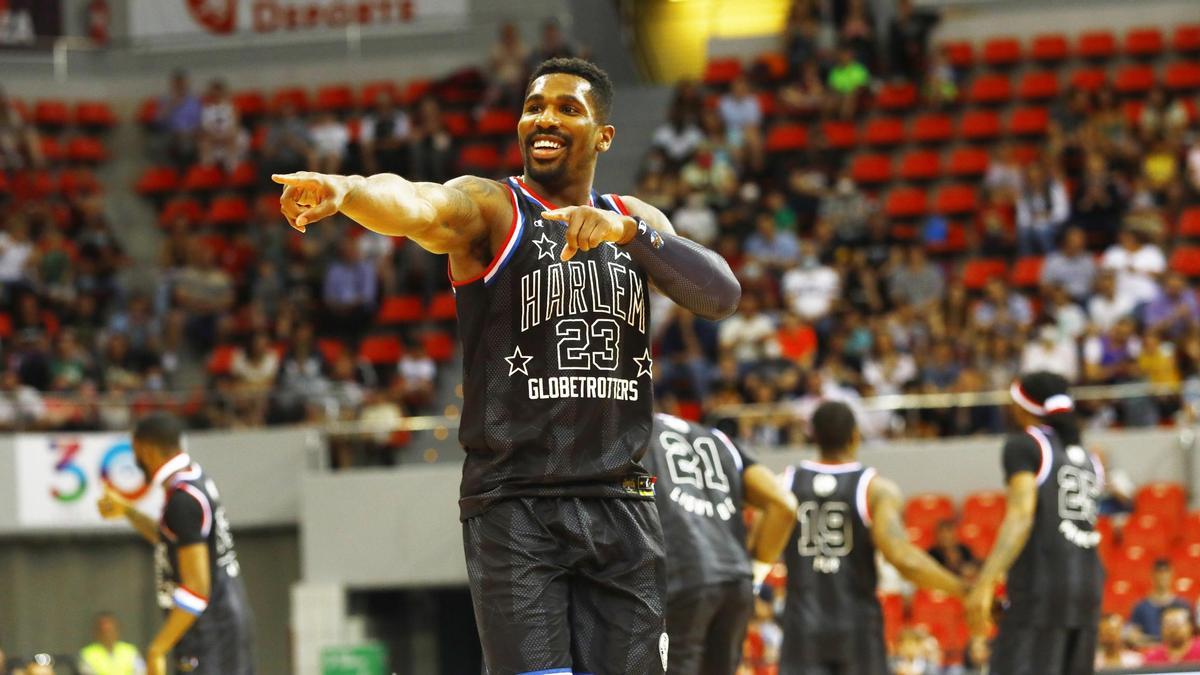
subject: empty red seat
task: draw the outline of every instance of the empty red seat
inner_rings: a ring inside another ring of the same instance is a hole
[[[1028,289],[1037,287],[1040,282],[1041,272],[1044,261],[1043,257],[1035,256],[1019,258],[1014,265],[1010,278],[1011,284],[1017,288]]]
[[[889,217],[899,219],[909,219],[919,217],[927,213],[927,196],[923,190],[913,187],[902,187],[893,190],[887,195],[884,210]]]
[[[1141,486],[1135,495],[1135,513],[1139,515],[1150,515],[1157,518],[1166,532],[1169,542],[1174,543],[1181,530],[1187,509],[1187,494],[1183,485],[1170,482],[1154,482]]]
[[[968,88],[966,97],[968,102],[979,105],[997,105],[1005,103],[1011,99],[1011,85],[1009,79],[1006,75],[992,73],[981,75],[973,80]]]
[[[48,170],[37,170],[31,171],[27,170],[13,174],[11,178],[11,192],[18,200],[37,200],[44,199],[55,193],[58,185]]]
[[[913,623],[926,626],[931,633],[938,638],[940,646],[948,651],[961,648],[962,636],[956,635],[965,629],[965,617],[962,603],[959,599],[939,591],[931,591],[920,589],[913,595],[911,610],[911,619]]]
[[[873,119],[868,122],[864,131],[864,139],[866,143],[875,146],[892,146],[903,142],[905,135],[904,123],[901,119],[892,117],[886,117]]]
[[[198,200],[190,197],[181,197],[171,200],[166,203],[159,215],[159,223],[163,226],[169,226],[181,219],[190,224],[194,224],[200,221],[204,215],[204,210]]]
[[[1154,86],[1155,80],[1154,70],[1151,66],[1142,64],[1127,64],[1117,71],[1114,81],[1114,89],[1120,94],[1140,94],[1148,92]]]
[[[1065,60],[1069,54],[1069,48],[1066,36],[1060,33],[1038,34],[1033,39],[1031,46],[1031,57],[1038,62],[1051,63]]]
[[[326,363],[332,363],[338,360],[346,351],[346,347],[343,342],[335,338],[319,338],[317,341],[317,350]]]
[[[182,189],[190,191],[209,191],[218,189],[224,185],[224,175],[218,167],[197,165],[189,168],[182,181]]]
[[[1128,30],[1125,35],[1124,46],[1124,51],[1126,55],[1137,58],[1152,57],[1161,54],[1164,48],[1164,41],[1162,31],[1156,27],[1136,27]]]
[[[1022,59],[1021,42],[1015,37],[998,37],[986,40],[983,50],[983,61],[989,65],[1001,67],[1014,65]]]
[[[499,168],[501,160],[499,152],[495,145],[490,143],[477,143],[465,146],[460,151],[458,160],[460,169],[467,171],[478,171],[484,173],[493,173]]]
[[[288,87],[276,91],[272,96],[270,101],[271,109],[276,110],[285,102],[291,104],[298,112],[307,112],[310,108],[308,93],[304,88],[298,87]]]
[[[1193,238],[1200,238],[1200,206],[1195,206],[1186,209],[1181,215],[1177,229],[1178,235]]]
[[[833,149],[842,150],[853,147],[857,141],[857,131],[853,122],[833,120],[822,123],[822,133],[829,148]]]
[[[107,151],[100,139],[84,136],[76,136],[69,141],[66,148],[67,157],[73,162],[93,164],[101,163],[107,159]]]
[[[108,103],[101,101],[81,101],[76,104],[75,111],[75,123],[79,126],[94,129],[108,129],[116,124],[117,118]]]
[[[230,98],[232,103],[240,116],[245,119],[253,119],[264,116],[268,111],[268,105],[266,99],[262,93],[258,91],[240,91],[232,94]]]
[[[0,194],[7,194],[11,189],[7,175],[4,171],[0,170]]]
[[[1200,24],[1188,24],[1177,26],[1173,34],[1172,45],[1174,50],[1183,53],[1189,53],[1200,52]]]
[[[878,596],[883,616],[885,642],[889,645],[894,645],[903,627],[905,610],[905,597],[897,592],[890,594],[882,594]]]
[[[430,302],[427,312],[430,319],[441,321],[454,320],[457,318],[456,303],[454,292],[448,291],[433,296]]]
[[[944,143],[950,140],[953,135],[953,123],[947,115],[939,113],[927,113],[917,117],[913,124],[912,136],[917,142],[930,144],[937,143]]]
[[[397,88],[395,83],[389,80],[369,82],[363,85],[359,97],[360,105],[364,108],[370,108],[377,104],[380,97],[384,97],[388,100],[394,103],[397,99]]]
[[[1188,277],[1195,277],[1200,276],[1200,247],[1194,246],[1184,246],[1176,249],[1170,259],[1170,268]]]
[[[944,215],[961,215],[973,212],[977,207],[979,201],[975,186],[964,184],[944,186],[938,190],[934,199],[934,212]]]
[[[424,318],[424,307],[420,297],[415,295],[398,295],[385,298],[381,304],[375,320],[380,324],[386,325],[419,321]]]
[[[59,192],[68,196],[72,196],[83,193],[93,193],[100,190],[100,182],[92,171],[82,168],[63,170],[59,175]]]
[[[477,133],[484,136],[503,135],[507,136],[515,133],[518,119],[515,113],[506,109],[491,109],[482,114],[477,125]]]
[[[403,353],[402,345],[398,338],[391,336],[368,336],[361,342],[358,354],[359,358],[375,366],[395,364]]]
[[[1200,579],[1190,576],[1184,576],[1176,574],[1172,583],[1172,587],[1175,593],[1186,601],[1189,606],[1194,606],[1200,597]]]
[[[1176,574],[1189,576],[1195,578],[1200,578],[1200,541],[1190,541],[1182,544],[1172,553],[1171,559],[1174,570]],[[1194,520],[1189,513],[1188,521]]]
[[[355,98],[352,88],[346,85],[329,85],[318,88],[314,104],[317,111],[344,112],[355,107]]]
[[[43,158],[50,163],[56,163],[62,160],[66,155],[66,150],[63,145],[56,136],[50,135],[42,135],[38,137],[38,147]]]
[[[1004,277],[1007,272],[1007,263],[1001,259],[973,259],[966,262],[963,268],[962,279],[965,287],[974,291],[981,290],[992,277]]]
[[[1027,136],[1044,135],[1047,131],[1050,119],[1048,109],[1041,107],[1028,107],[1014,110],[1009,119],[1009,133],[1018,136]]]
[[[453,358],[455,351],[455,339],[451,334],[441,331],[433,331],[422,335],[422,344],[427,355],[436,362],[447,362]]]
[[[974,66],[974,49],[972,44],[967,41],[953,41],[942,44],[942,51],[948,63],[956,68],[968,69]]]
[[[1059,85],[1057,73],[1053,71],[1033,71],[1024,74],[1018,87],[1018,96],[1022,99],[1030,101],[1039,101],[1057,97],[1059,93]]]
[[[232,189],[244,189],[254,187],[258,181],[258,169],[253,163],[247,162],[242,162],[233,169],[226,178],[226,186]]]
[[[926,526],[933,527],[943,520],[952,519],[955,515],[955,508],[953,502],[948,495],[934,493],[925,493],[912,496],[905,504],[903,514],[905,524],[909,526]]]
[[[1084,68],[1074,72],[1071,76],[1070,80],[1070,84],[1072,88],[1084,90],[1090,92],[1098,91],[1106,85],[1108,77],[1106,71],[1102,68]]]
[[[433,81],[425,79],[417,79],[406,84],[400,92],[402,101],[406,105],[414,103],[432,92]]]
[[[515,171],[522,168],[524,161],[520,145],[515,141],[507,145],[502,156],[502,167],[506,170],[511,171]]]
[[[966,546],[977,559],[986,559],[995,540],[996,530],[992,528],[988,528],[978,523],[963,521],[957,531],[958,540]]]
[[[149,127],[157,123],[159,102],[157,98],[150,97],[143,100],[138,108],[137,117],[138,122],[143,126]]]
[[[898,82],[884,84],[876,95],[875,102],[876,107],[889,112],[897,112],[906,111],[915,107],[918,100],[918,90],[914,84],[907,82]]]
[[[807,127],[800,124],[781,124],[772,128],[767,137],[765,149],[769,152],[783,152],[801,150],[807,146]]]
[[[767,79],[773,82],[778,82],[786,79],[789,71],[789,66],[787,57],[780,53],[776,52],[769,52],[758,55],[753,64],[766,75]]]
[[[1000,134],[1000,118],[994,111],[986,110],[973,110],[965,113],[962,118],[960,128],[963,137],[970,141],[985,141],[997,138]]]
[[[1142,598],[1142,591],[1126,580],[1114,580],[1110,579],[1105,586],[1102,603],[1102,609],[1104,613],[1115,613],[1128,618],[1133,608]]]
[[[708,84],[723,85],[728,84],[742,73],[742,64],[740,60],[736,58],[717,58],[709,61],[706,65],[703,78],[704,82]]]
[[[219,226],[228,226],[246,223],[250,218],[250,210],[245,200],[237,196],[226,196],[213,199],[209,206],[206,221]]]
[[[984,527],[995,528],[999,526],[1004,517],[1007,503],[1005,492],[997,490],[970,493],[963,501],[962,518],[963,522],[975,522]]]
[[[470,135],[472,128],[472,124],[469,115],[464,112],[445,112],[442,117],[442,122],[451,135],[460,138]]]
[[[1176,62],[1167,66],[1163,75],[1163,83],[1168,89],[1178,92],[1200,89],[1200,62]]]
[[[1126,545],[1111,558],[1107,571],[1111,579],[1128,581],[1137,589],[1144,590],[1149,586],[1152,565],[1154,558],[1144,547],[1135,545]]]
[[[39,100],[34,104],[33,119],[36,125],[43,127],[51,127],[58,128],[66,126],[70,121],[70,114],[68,106],[65,102],[57,100]]]
[[[941,161],[940,156],[937,152],[926,150],[915,150],[908,153],[902,158],[898,173],[902,179],[912,181],[931,181],[940,177],[941,171]]]
[[[1096,60],[1112,58],[1116,51],[1116,39],[1112,32],[1105,30],[1083,32],[1079,35],[1077,45],[1076,52],[1081,58]]]
[[[856,182],[862,184],[875,184],[888,182],[893,174],[890,155],[880,154],[860,154],[854,158],[851,164],[851,175]]]
[[[1164,520],[1153,514],[1135,514],[1126,524],[1122,532],[1122,542],[1125,547],[1135,546],[1144,548],[1148,556],[1155,559],[1165,556],[1169,553],[1172,542],[1169,529]]]
[[[951,154],[947,166],[947,172],[953,177],[975,177],[985,175],[991,159],[986,151],[978,147],[964,146],[955,149]]]

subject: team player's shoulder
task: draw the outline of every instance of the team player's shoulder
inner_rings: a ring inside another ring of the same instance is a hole
[[[204,541],[211,531],[213,522],[213,511],[208,495],[192,484],[185,482],[180,482],[169,491],[164,506],[162,521],[168,534],[177,545],[186,545]]]
[[[1030,429],[1008,434],[1005,440],[1002,451],[1003,465],[1006,479],[1018,473],[1028,471],[1036,474],[1040,471],[1043,461],[1043,447]]]

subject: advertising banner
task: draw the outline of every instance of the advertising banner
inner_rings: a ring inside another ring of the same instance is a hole
[[[61,0],[0,0],[0,49],[50,49],[53,45],[54,39],[62,35],[62,15]]]
[[[20,527],[43,529],[83,529],[128,526],[123,520],[106,521],[100,517],[96,505],[106,486],[136,504],[139,510],[156,519],[161,512],[163,497],[161,489],[148,487],[135,460],[127,434],[20,434],[16,438],[17,520]]]

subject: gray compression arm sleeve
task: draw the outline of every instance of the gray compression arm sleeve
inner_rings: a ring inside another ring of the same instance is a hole
[[[708,320],[720,320],[732,314],[737,308],[741,295],[740,284],[725,259],[718,254],[684,237],[669,233],[640,231],[630,242],[621,247],[645,270],[658,289],[679,305]],[[652,241],[653,237],[662,238],[657,242]]]

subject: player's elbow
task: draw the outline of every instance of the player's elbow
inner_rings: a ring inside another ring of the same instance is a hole
[[[732,315],[739,306],[742,292],[741,285],[723,257],[713,255],[719,259],[719,271],[713,283],[706,289],[708,298],[703,307],[695,313],[702,318],[711,321],[716,321],[724,319]]]

